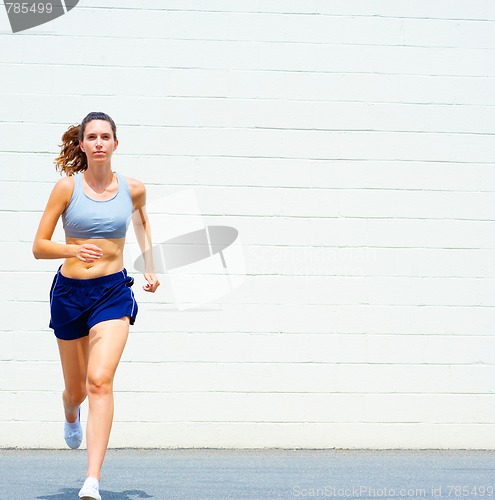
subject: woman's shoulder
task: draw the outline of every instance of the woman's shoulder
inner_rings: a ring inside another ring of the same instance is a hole
[[[131,193],[132,196],[137,195],[145,193],[146,189],[144,183],[136,179],[125,176],[124,177],[126,178],[129,189]]]
[[[74,187],[74,183],[75,181],[74,176],[66,176],[59,179],[56,183],[53,189],[54,194],[71,198]]]
[[[134,209],[138,209],[146,204],[146,189],[144,183],[136,179],[124,176],[126,180],[128,185],[129,191]]]

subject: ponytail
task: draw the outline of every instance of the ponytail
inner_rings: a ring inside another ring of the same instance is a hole
[[[86,171],[87,165],[87,158],[85,153],[81,150],[79,145],[80,135],[80,125],[69,126],[67,131],[63,134],[60,155],[55,159],[56,170],[68,176],[71,176],[78,172]]]

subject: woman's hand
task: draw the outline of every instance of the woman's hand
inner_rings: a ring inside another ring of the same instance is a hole
[[[101,257],[103,253],[101,248],[93,244],[83,244],[81,245],[76,245],[76,250],[75,257],[76,257],[83,262],[87,262],[89,263],[93,262]]]
[[[147,284],[143,286],[143,290],[147,292],[151,292],[154,293],[160,284],[156,274],[152,273],[144,273],[144,277],[147,282]]]

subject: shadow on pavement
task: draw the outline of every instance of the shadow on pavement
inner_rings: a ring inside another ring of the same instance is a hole
[[[116,492],[101,490],[100,492],[105,500],[134,500],[152,498],[152,496],[141,490],[128,490],[121,492]],[[79,489],[69,488],[65,488],[60,492],[55,494],[40,496],[36,497],[36,500],[73,500],[78,497]]]

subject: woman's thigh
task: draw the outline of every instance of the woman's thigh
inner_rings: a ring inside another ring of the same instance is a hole
[[[114,319],[100,322],[91,328],[89,334],[88,380],[89,383],[98,384],[112,381],[126,344],[129,332],[129,317],[126,316],[119,319]]]
[[[87,375],[87,368],[89,351],[88,336],[73,340],[65,340],[57,339],[65,384],[66,388],[70,391],[78,390],[85,391],[85,387]]]

